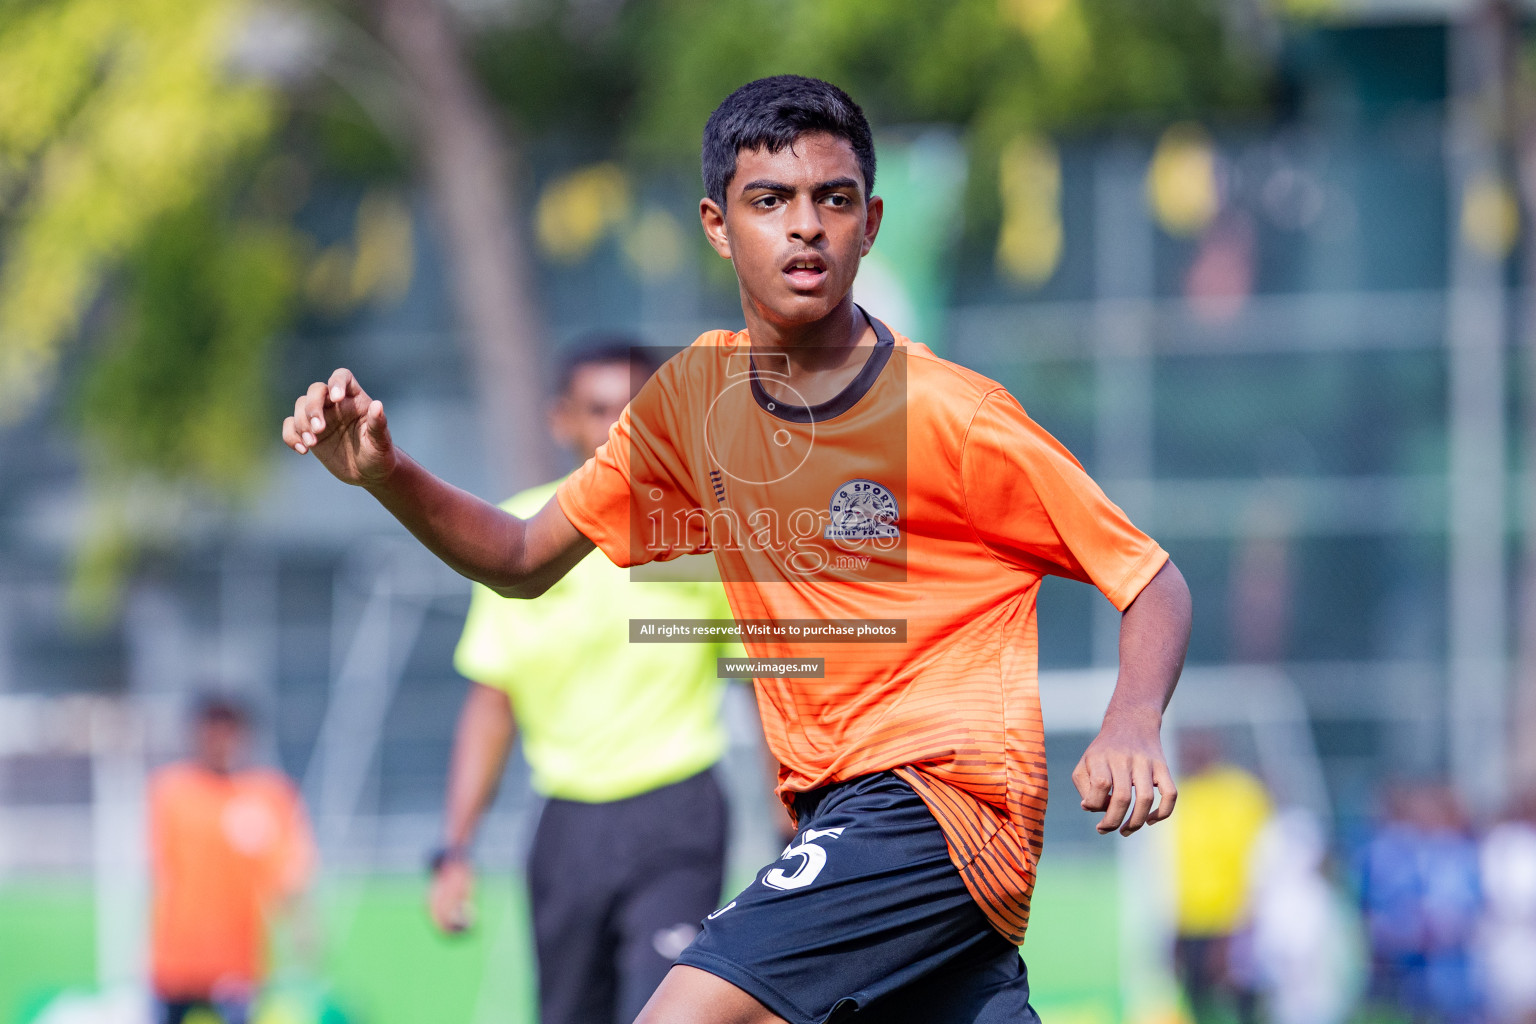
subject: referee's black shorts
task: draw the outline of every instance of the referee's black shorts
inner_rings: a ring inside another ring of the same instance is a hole
[[[712,769],[675,784],[623,800],[596,804],[550,799],[542,811],[529,856],[528,877],[538,965],[540,1024],[630,1024],[683,950],[698,934],[700,921],[720,904],[727,833],[726,803]]]

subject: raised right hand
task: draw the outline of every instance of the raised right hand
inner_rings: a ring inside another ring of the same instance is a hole
[[[382,402],[369,398],[348,369],[337,369],[326,383],[314,382],[296,402],[293,415],[284,419],[282,431],[284,443],[301,455],[311,451],[334,476],[346,483],[363,486],[382,482],[394,467],[396,456],[389,434]]]

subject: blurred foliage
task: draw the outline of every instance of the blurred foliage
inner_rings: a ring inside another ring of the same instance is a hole
[[[553,182],[545,189],[535,208],[534,227],[542,251],[558,262],[571,263],[585,257],[606,230],[628,219],[631,205],[630,185],[622,169],[613,163],[605,162],[580,169]]]
[[[159,218],[198,200],[227,164],[264,141],[273,124],[273,102],[265,88],[231,80],[222,67],[237,6],[232,0],[188,4],[179,0],[14,0],[0,7],[0,173],[5,183],[6,245],[0,272],[0,415],[11,419],[23,412],[49,378],[61,344],[77,331],[109,267],[144,240]]]
[[[343,315],[372,300],[394,301],[405,295],[413,275],[414,233],[409,209],[393,189],[371,189],[357,204],[351,241],[337,241],[318,252],[306,270],[304,294],[312,308],[333,315]]]
[[[259,476],[272,425],[279,415],[270,384],[273,339],[286,327],[294,306],[303,240],[286,222],[269,218],[229,216],[216,194],[160,216],[122,260],[107,325],[73,387],[72,419],[81,431],[91,497],[90,523],[77,554],[71,601],[83,621],[98,621],[113,610],[118,590],[141,547],[171,548],[179,542],[195,497],[248,495]]]
[[[0,369],[0,422],[23,416],[53,379],[65,345],[83,332],[92,338],[71,404],[85,441],[91,514],[77,561],[75,605],[92,618],[106,611],[134,551],[148,540],[173,542],[193,492],[232,493],[251,481],[271,416],[265,385],[272,338],[287,322],[295,289],[293,266],[302,249],[282,213],[245,195],[251,169],[259,166],[281,116],[280,98],[266,85],[229,74],[230,47],[246,8],[240,0],[12,0],[0,4]]]
[[[0,424],[23,416],[55,377],[65,345],[86,338],[71,408],[86,441],[96,512],[80,562],[85,605],[100,609],[138,545],[174,534],[194,494],[246,494],[271,443],[270,375],[276,339],[302,307],[333,315],[402,293],[411,276],[412,220],[397,191],[411,173],[400,125],[378,122],[399,104],[399,67],[363,27],[377,11],[366,0],[293,0],[317,47],[302,74],[260,79],[231,70],[255,0],[0,0]],[[753,76],[785,72],[819,75],[848,88],[880,126],[943,122],[961,128],[971,152],[968,221],[977,232],[997,232],[1002,268],[1020,281],[1039,280],[1059,258],[1059,163],[1049,138],[1074,129],[1139,122],[1150,128],[1260,101],[1264,62],[1230,45],[1212,0],[506,0],[500,17],[468,26],[469,56],[516,139],[537,142],[541,155],[563,169],[532,214],[547,256],[573,261],[611,232],[638,273],[670,274],[695,233],[637,195],[630,182],[658,170],[695,169],[702,122],[724,95]],[[366,193],[350,239],[317,245],[294,226],[315,178],[347,180]],[[580,221],[583,231],[551,230]]]
[[[638,98],[638,143],[675,152],[696,151],[703,118],[733,86],[759,75],[793,71],[828,78],[855,95],[879,125],[938,122],[967,126],[975,143],[995,152],[1020,130],[1057,131],[1144,114],[1160,118],[1195,115],[1248,103],[1255,97],[1254,66],[1226,42],[1214,0],[868,0],[714,3],[705,0],[660,0],[634,5],[632,15],[653,12],[653,23],[640,29],[646,60]]]
[[[374,183],[399,182],[405,163],[397,145],[377,131],[351,93],[333,85],[290,90],[240,72],[237,53],[255,6],[243,0],[0,0],[0,424],[25,416],[56,377],[66,345],[83,338],[77,373],[64,383],[70,422],[82,434],[89,491],[87,522],[76,557],[74,607],[88,620],[109,613],[128,566],[143,547],[175,546],[202,499],[247,496],[260,475],[279,413],[271,388],[275,344],[302,305],[336,315],[376,298],[398,298],[410,281],[413,239],[409,211],[391,189],[371,188],[357,208],[354,238],[319,247],[293,224],[318,169]]]
[[[1150,208],[1159,225],[1172,236],[1185,238],[1199,236],[1217,216],[1220,206],[1215,145],[1208,132],[1196,123],[1178,123],[1166,130],[1156,145],[1147,179],[1147,196]]]
[[[1064,239],[1060,214],[1061,162],[1057,149],[1045,137],[1020,135],[1007,145],[1001,155],[999,171],[999,187],[1003,211],[999,231],[996,257],[999,268],[1016,281],[1027,284],[1038,284],[1048,279],[1058,266]]]
[[[1473,176],[1466,185],[1461,201],[1459,228],[1462,236],[1473,250],[1489,259],[1502,260],[1510,255],[1519,239],[1520,227],[1519,201],[1513,186],[1502,174],[1485,171]]]
[[[627,4],[523,3],[511,24],[479,33],[475,54],[491,92],[522,129],[538,136],[585,132],[588,139],[612,139],[615,149],[591,157],[619,155],[644,165],[697,167],[700,131],[709,112],[736,86],[761,75],[791,72],[824,77],[851,92],[878,126],[941,123],[963,128],[971,151],[968,212],[972,228],[995,231],[1003,213],[1000,169],[1005,151],[1038,152],[1032,145],[1040,135],[1140,123],[1151,130],[1173,120],[1253,107],[1263,100],[1265,61],[1227,39],[1217,0],[737,0],[633,0]],[[600,21],[595,9],[613,12]]]
[[[385,133],[367,110],[348,92],[338,88],[326,88],[313,91],[308,104],[297,112],[294,135],[296,144],[307,150],[320,167],[345,179],[366,181],[399,183],[409,179],[408,154],[399,142]]]
[[[249,485],[257,462],[251,455],[252,440],[269,434],[275,411],[268,389],[268,345],[287,320],[295,287],[295,238],[285,227],[253,220],[228,224],[211,202],[203,202],[169,214],[157,222],[123,266],[124,297],[118,326],[87,370],[80,392],[78,418],[101,473],[114,473],[114,467],[133,467],[171,478],[184,475],[226,491]]]

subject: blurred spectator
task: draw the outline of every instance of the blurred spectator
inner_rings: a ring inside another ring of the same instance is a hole
[[[1361,871],[1361,895],[1372,952],[1372,998],[1421,1022],[1465,1022],[1479,1019],[1479,999],[1473,971],[1472,949],[1481,907],[1478,847],[1455,795],[1445,786],[1395,787],[1388,795],[1386,814],[1366,844]]]
[[[1339,1024],[1347,1018],[1360,992],[1363,970],[1363,941],[1358,920],[1325,873],[1327,844],[1323,827],[1309,811],[1293,808],[1277,813],[1261,832],[1253,860],[1252,955],[1255,981],[1269,1024]]]
[[[149,796],[153,899],[152,930],[152,978],[159,1024],[179,1024],[196,1010],[213,1014],[225,1024],[244,1024],[265,973],[265,950],[271,917],[304,890],[317,858],[300,795],[279,771],[245,766],[249,740],[249,718],[243,706],[229,699],[208,694],[199,701],[193,718],[193,758],[163,767],[151,778]]]
[[[1249,917],[1252,861],[1256,842],[1271,813],[1271,803],[1263,784],[1249,772],[1224,761],[1220,741],[1214,733],[1196,732],[1180,736],[1181,757],[1188,775],[1180,786],[1178,811],[1173,817],[1177,890],[1175,963],[1192,1015],[1201,1024],[1235,1014],[1241,1022],[1254,1020],[1255,1000],[1251,964],[1238,938]]]
[[[1513,814],[1490,831],[1482,845],[1481,856],[1484,908],[1480,942],[1490,1016],[1497,1024],[1536,1024],[1536,790],[1524,795]]]
[[[595,550],[536,602],[506,600],[477,586],[454,665],[473,682],[464,704],[452,752],[443,847],[434,854],[430,906],[435,923],[446,932],[467,927],[473,875],[468,850],[481,815],[493,796],[518,728],[535,790],[546,799],[529,855],[528,875],[538,963],[540,1016],[544,1024],[606,1024],[633,1020],[721,895],[727,834],[725,801],[712,769],[725,750],[726,736],[719,718],[723,681],[716,677],[716,660],[736,645],[629,643],[629,618],[732,618],[720,583],[639,583]],[[629,341],[581,345],[567,360],[550,420],[551,433],[583,461],[592,455],[652,367]],[[530,516],[553,497],[555,482],[521,493],[503,506],[517,515]]]

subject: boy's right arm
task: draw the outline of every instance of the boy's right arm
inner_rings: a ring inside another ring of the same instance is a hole
[[[554,498],[526,522],[434,476],[392,445],[382,403],[368,396],[348,369],[337,369],[326,383],[314,382],[296,402],[293,415],[284,419],[283,442],[301,455],[311,451],[331,473],[344,482],[365,488],[429,549],[453,569],[507,597],[534,597],[546,590],[590,551],[594,545],[571,524]]]

